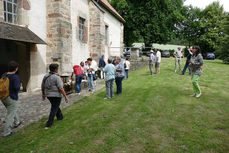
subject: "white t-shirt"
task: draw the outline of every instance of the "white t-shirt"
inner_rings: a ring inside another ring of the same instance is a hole
[[[97,62],[94,60],[92,60],[91,67],[92,69],[93,67],[94,71],[97,71],[98,67]]]
[[[127,59],[125,62],[126,64],[126,68],[124,69],[129,70],[130,68],[130,63]]]
[[[175,54],[177,58],[181,58],[182,54],[182,50],[177,50],[174,52],[174,56]]]
[[[160,63],[161,61],[161,52],[159,51],[157,51],[156,56],[157,59],[158,57],[158,61],[156,62]]]

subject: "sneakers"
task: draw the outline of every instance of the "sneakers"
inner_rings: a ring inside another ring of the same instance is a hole
[[[189,96],[198,98],[203,94],[201,93],[197,94],[193,94]]]
[[[191,97],[196,97],[196,94],[192,94],[192,95],[189,96]]]
[[[64,117],[61,119],[57,119],[58,121],[63,120],[67,119],[66,118],[66,116],[62,116]]]
[[[104,98],[105,100],[109,99],[111,99],[106,97]]]
[[[196,93],[196,98],[198,98],[203,94],[201,93],[197,94]]]
[[[22,124],[21,120],[16,126],[15,124],[13,128],[17,128],[18,127]]]
[[[47,130],[50,128],[48,127],[43,128],[46,130]]]
[[[4,137],[8,137],[14,135],[16,133],[14,132],[10,132],[10,133],[4,136]]]
[[[79,95],[82,93],[77,93]]]

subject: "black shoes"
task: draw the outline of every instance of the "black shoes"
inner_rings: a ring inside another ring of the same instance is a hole
[[[14,128],[15,128],[19,127],[22,123],[21,120],[18,124],[13,127]]]

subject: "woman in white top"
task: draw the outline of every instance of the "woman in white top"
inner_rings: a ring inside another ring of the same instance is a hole
[[[125,72],[125,76],[127,80],[128,78],[128,74],[130,67],[130,63],[128,58],[127,56],[124,64]]]

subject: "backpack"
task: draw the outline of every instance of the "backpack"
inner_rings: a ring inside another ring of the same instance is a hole
[[[126,69],[127,65],[126,66],[126,61],[124,64],[124,69]]]
[[[0,79],[0,97],[1,99],[5,99],[5,98],[9,97],[10,93],[9,95],[9,86],[10,82],[8,77],[5,75],[1,78]]]
[[[81,74],[85,74],[84,73],[82,69],[81,66],[77,65],[76,64],[73,68],[74,72],[76,76]]]

